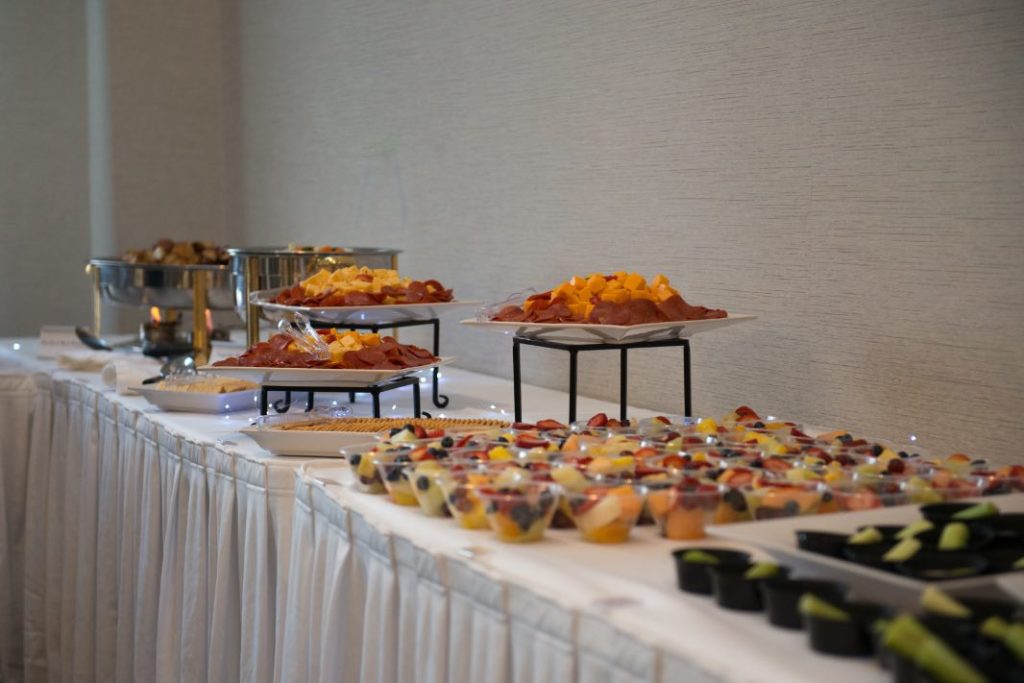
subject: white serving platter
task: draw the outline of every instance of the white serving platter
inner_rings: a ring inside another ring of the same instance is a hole
[[[635,325],[606,325],[575,323],[548,323],[514,322],[469,319],[460,321],[464,325],[485,330],[529,338],[568,343],[626,343],[685,338],[701,333],[756,319],[755,315],[731,315],[726,318],[684,321],[672,321]]]
[[[340,449],[369,442],[375,435],[365,432],[317,431],[285,430],[253,426],[240,429],[240,432],[253,439],[260,446],[274,455],[316,457],[342,458]]]
[[[218,414],[258,408],[259,390],[251,390],[222,393],[187,392],[153,388],[148,386],[132,387],[150,403],[164,410],[170,411]]]
[[[251,302],[260,306],[268,318],[279,318],[288,313],[300,313],[315,321],[339,325],[364,325],[383,324],[411,320],[424,320],[437,317],[448,310],[470,306],[479,306],[482,302],[475,300],[454,300],[449,302],[410,304],[387,304],[368,306],[303,306],[274,303],[273,299],[283,290],[279,289],[254,291],[250,296]]]
[[[420,372],[447,365],[455,360],[451,357],[445,357],[433,363],[406,369],[347,369],[313,368],[241,367],[219,366],[202,366],[197,371],[257,382],[262,385],[330,388],[335,387],[366,387]]]
[[[1003,595],[998,586],[1000,578],[1020,573],[987,575],[936,582],[926,582],[897,574],[875,570],[858,564],[798,549],[795,531],[800,530],[852,533],[863,525],[905,524],[921,518],[918,504],[862,511],[798,517],[708,527],[709,535],[755,546],[803,575],[836,580],[850,585],[856,597],[890,603],[910,610],[917,607],[921,591],[928,585],[936,585],[953,595],[977,597],[999,597]],[[1002,512],[1024,512],[1024,494],[1011,494],[975,499],[994,502]]]

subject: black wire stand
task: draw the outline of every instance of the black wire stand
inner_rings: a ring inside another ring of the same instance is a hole
[[[619,419],[623,421],[627,420],[628,370],[628,351],[632,349],[674,347],[683,347],[684,399],[684,416],[692,416],[691,364],[689,339],[684,338],[616,343],[566,343],[515,335],[513,339],[513,366],[515,421],[522,422],[522,379],[520,345],[536,346],[544,348],[568,351],[570,356],[569,399],[569,422],[576,421],[578,358],[579,351],[617,350],[620,352],[620,378],[619,382],[620,404]]]
[[[352,387],[340,386],[325,386],[261,385],[259,407],[260,415],[268,415],[270,406],[269,395],[270,391],[285,391],[285,397],[272,403],[274,410],[279,413],[286,413],[292,406],[292,392],[306,393],[306,401],[305,412],[313,410],[316,393],[348,393],[351,401],[356,393],[370,393],[373,403],[373,416],[377,418],[381,417],[380,397],[382,393],[410,385],[413,391],[413,409],[414,417],[421,417],[420,378],[414,374],[390,381],[367,386]]]
[[[402,320],[392,322],[364,323],[353,322],[331,323],[311,321],[312,327],[321,329],[338,328],[368,330],[373,333],[377,333],[381,330],[429,325],[433,326],[433,345],[432,352],[435,357],[440,357],[440,320],[435,316],[434,318]],[[446,408],[449,404],[449,397],[439,393],[439,368],[432,368],[432,393],[431,398],[434,406],[438,408]],[[354,390],[350,395],[350,401],[354,401],[354,394],[359,392]],[[417,409],[417,418],[420,413]]]

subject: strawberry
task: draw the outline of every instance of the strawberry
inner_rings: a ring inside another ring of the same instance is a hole
[[[592,427],[605,427],[608,423],[608,418],[606,414],[602,412],[595,415],[588,420],[587,426]]]
[[[534,424],[522,422],[516,422],[512,424],[512,429],[523,431],[526,430],[532,430],[536,428]]]
[[[516,437],[515,445],[520,448],[528,449],[538,447],[546,447],[550,444],[548,441],[527,435],[523,434]]]
[[[536,422],[536,428],[541,431],[547,431],[565,429],[568,427],[554,419],[544,419]]]

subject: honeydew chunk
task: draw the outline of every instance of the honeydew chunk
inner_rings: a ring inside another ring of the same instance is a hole
[[[877,543],[882,541],[883,537],[881,533],[876,527],[869,526],[860,530],[852,535],[847,539],[847,543],[853,545],[867,545]]]
[[[918,539],[912,537],[902,540],[886,552],[881,559],[885,562],[904,562],[910,559],[921,549],[922,545]]]
[[[938,548],[943,551],[960,550],[967,546],[970,536],[970,532],[968,526],[962,522],[952,522],[944,527],[938,543]]]
[[[768,578],[778,575],[780,571],[779,565],[767,562],[753,564],[745,573],[743,578],[750,580]]]
[[[916,536],[934,528],[934,524],[930,521],[926,519],[921,519],[915,521],[901,529],[895,536],[899,540]]]
[[[998,641],[1003,641],[1009,632],[1010,624],[1005,620],[998,616],[992,616],[985,620],[981,625],[979,630],[985,636]]]
[[[587,481],[584,475],[572,465],[564,465],[556,468],[552,470],[551,475],[555,482],[559,484],[569,491],[580,491],[587,487]]]
[[[850,621],[851,618],[849,613],[819,597],[811,593],[804,593],[801,597],[798,603],[798,609],[800,613],[808,616],[812,616],[833,621]]]
[[[612,523],[622,516],[622,506],[618,495],[611,494],[602,496],[601,500],[583,514],[575,518],[576,525],[582,533],[587,533]]]
[[[494,480],[494,488],[516,488],[521,484],[528,481],[529,477],[527,472],[521,468],[517,467],[508,467],[502,471],[500,475]]]
[[[921,606],[926,610],[935,614],[945,616],[957,618],[969,618],[972,612],[964,605],[937,587],[933,586],[928,586],[922,592],[920,599]]]
[[[974,520],[992,516],[998,515],[1000,511],[996,505],[989,501],[986,501],[960,511],[953,515],[953,519],[958,520]]]
[[[716,556],[698,549],[693,549],[685,552],[682,557],[683,562],[693,564],[718,564],[719,560]]]
[[[884,645],[906,659],[914,662],[939,683],[986,683],[987,679],[957,653],[950,648],[940,639],[931,633],[913,617],[907,614],[902,614],[892,620],[882,636]]]

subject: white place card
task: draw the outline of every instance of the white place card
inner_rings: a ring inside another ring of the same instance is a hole
[[[37,357],[43,359],[55,359],[63,353],[70,351],[89,349],[77,337],[74,326],[52,325],[43,325],[39,336],[40,342],[37,353]]]

